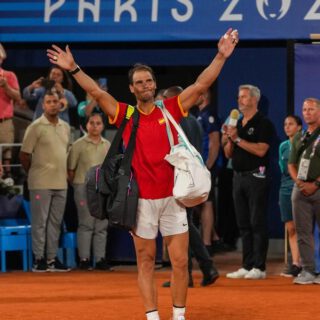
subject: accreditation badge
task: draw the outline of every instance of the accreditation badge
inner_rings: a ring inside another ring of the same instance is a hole
[[[302,158],[299,165],[298,173],[297,177],[299,180],[303,180],[303,181],[307,180],[307,175],[309,170],[310,164],[310,159],[306,159]]]

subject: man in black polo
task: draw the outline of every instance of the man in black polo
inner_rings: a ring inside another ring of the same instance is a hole
[[[235,125],[230,124],[224,128],[224,151],[227,157],[232,159],[232,163],[234,171],[233,186],[233,195],[237,220],[242,240],[243,257],[242,266],[239,270],[227,274],[227,278],[264,279],[266,276],[266,259],[268,247],[267,212],[268,183],[267,178],[268,152],[273,134],[273,126],[269,119],[262,115],[258,110],[258,103],[260,99],[260,89],[252,85],[240,85],[239,90],[238,101],[239,109],[243,116],[241,120]]]
[[[313,98],[306,98],[303,104],[302,111],[303,118],[308,127],[304,135],[300,132],[296,134],[293,141],[288,163],[288,169],[291,176],[295,183],[292,195],[293,214],[297,232],[299,250],[301,259],[302,271],[294,280],[294,284],[320,284],[320,275],[316,276],[315,273],[314,248],[313,230],[314,220],[320,227],[320,121],[320,100]]]

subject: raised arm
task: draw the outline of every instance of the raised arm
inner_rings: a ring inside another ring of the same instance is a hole
[[[116,113],[117,101],[108,93],[100,88],[98,84],[88,75],[80,69],[81,70],[73,74],[72,74],[74,78],[82,88],[94,98],[106,115],[113,117],[117,114]],[[66,46],[65,51],[55,45],[52,45],[52,49],[47,49],[47,56],[49,57],[49,61],[72,73],[72,71],[76,70],[78,67],[68,46]]]
[[[196,102],[201,95],[205,93],[208,89],[214,82],[218,76],[226,60],[233,52],[235,47],[239,40],[237,30],[232,31],[231,27],[220,39],[218,45],[218,52],[215,57],[207,68],[199,75],[194,84],[191,85],[184,90],[180,95],[180,101],[183,108],[186,111],[192,107]]]

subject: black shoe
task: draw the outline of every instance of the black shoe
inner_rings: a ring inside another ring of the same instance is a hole
[[[103,257],[100,261],[96,262],[96,263],[95,269],[97,270],[108,271],[114,271],[114,270],[110,264],[109,265],[107,261]]]
[[[56,258],[50,261],[47,261],[48,267],[48,271],[51,272],[69,272],[71,269],[62,263],[60,262],[58,258]]]
[[[168,261],[163,261],[162,264],[162,268],[171,267],[171,263],[170,260]]]
[[[84,260],[80,260],[79,267],[80,270],[85,270],[90,271],[94,269],[92,267],[89,260],[87,259],[82,259]]]
[[[207,286],[212,284],[219,278],[219,274],[217,270],[211,269],[208,274],[204,274],[203,280],[201,282],[201,286]]]
[[[214,240],[212,243],[212,254],[217,254],[225,252],[230,251],[227,245],[220,239],[218,240]]]
[[[302,271],[302,267],[298,266],[294,264],[290,267],[290,273],[293,277],[297,277],[300,273]]]
[[[36,259],[34,263],[33,264],[32,271],[35,272],[47,272],[48,270],[48,266],[46,260],[43,258],[39,259]]]

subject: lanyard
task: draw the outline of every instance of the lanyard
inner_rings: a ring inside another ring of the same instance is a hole
[[[311,154],[310,155],[310,159],[314,156],[316,148],[320,141],[320,134],[319,134],[315,141],[314,141]]]

